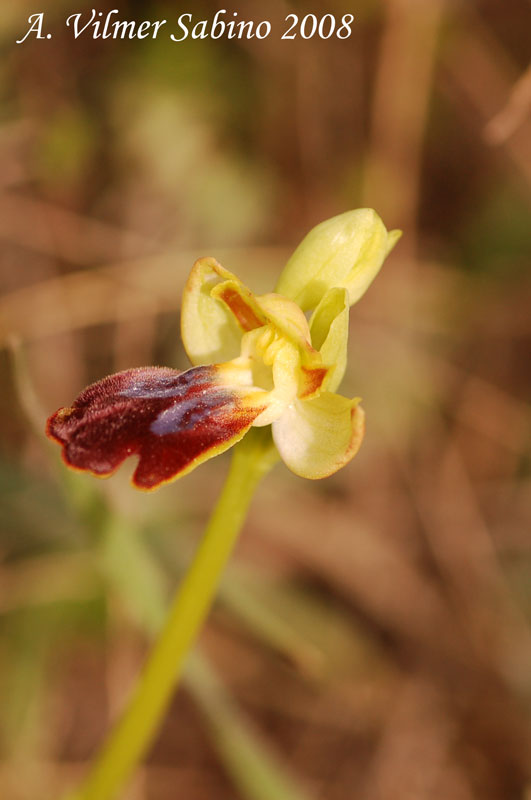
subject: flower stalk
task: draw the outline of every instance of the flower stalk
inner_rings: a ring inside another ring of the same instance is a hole
[[[148,749],[179,681],[186,658],[210,609],[224,567],[231,553],[243,524],[255,490],[262,477],[273,467],[278,457],[268,429],[256,429],[236,448],[226,482],[207,527],[193,562],[180,586],[163,628],[155,644],[123,715],[114,728],[82,785],[68,796],[68,800],[111,800],[118,792]]]

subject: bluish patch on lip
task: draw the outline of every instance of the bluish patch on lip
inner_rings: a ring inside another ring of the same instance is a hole
[[[235,405],[235,397],[228,392],[220,389],[211,389],[209,392],[205,391],[200,395],[194,394],[165,410],[160,414],[150,426],[150,430],[156,435],[163,436],[178,430],[189,430],[203,424],[209,424],[221,409],[226,415]]]

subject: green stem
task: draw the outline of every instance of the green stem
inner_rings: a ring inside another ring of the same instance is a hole
[[[155,643],[127,707],[111,734],[85,781],[78,790],[69,796],[69,800],[109,800],[115,796],[149,747],[178,682],[186,658],[212,603],[221,574],[232,550],[243,523],[256,486],[278,459],[268,430],[253,429],[235,450],[229,474],[194,560],[180,586],[164,627]]]

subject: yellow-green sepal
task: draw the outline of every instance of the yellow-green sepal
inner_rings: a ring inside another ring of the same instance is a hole
[[[181,334],[184,347],[192,364],[196,365],[229,361],[239,355],[242,331],[234,315],[224,302],[212,295],[212,290],[222,281],[237,281],[236,277],[226,270],[213,258],[203,258],[196,261],[184,288],[181,312]]]
[[[350,305],[356,302],[364,293],[378,272],[385,258],[400,237],[401,231],[388,232],[378,214],[373,209],[358,209],[346,212],[321,223],[311,230],[297,248],[287,263],[277,284],[276,291],[294,301],[305,311],[316,307],[327,290],[337,286],[347,289]]]
[[[309,479],[321,479],[334,473],[351,460],[358,451],[364,432],[364,413],[357,399],[351,400],[331,392],[325,392],[308,400],[297,400],[286,409],[280,418],[273,422],[272,428],[275,444],[283,460],[291,471],[301,477]]]
[[[327,291],[316,308],[310,320],[310,330],[312,345],[320,353],[323,364],[329,367],[329,371],[322,388],[334,392],[340,384],[346,370],[349,323],[349,312],[348,295],[346,289],[340,288],[334,288]]]

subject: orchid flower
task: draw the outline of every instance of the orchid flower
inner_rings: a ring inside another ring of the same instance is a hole
[[[130,454],[139,456],[132,480],[134,487],[150,490],[184,475],[204,461],[224,451],[240,441],[252,426],[271,425],[274,442],[285,464],[298,476],[313,479],[329,476],[350,461],[357,452],[364,434],[364,413],[357,398],[349,399],[336,393],[346,369],[349,307],[363,295],[401,233],[395,230],[388,233],[378,215],[370,209],[356,209],[317,225],[304,239],[286,265],[274,293],[256,295],[213,258],[201,258],[195,263],[184,289],[181,320],[182,340],[193,367],[183,372],[164,367],[141,367],[111,375],[85,389],[69,408],[61,408],[48,419],[47,434],[63,447],[63,458],[69,466],[101,476],[111,475]]]
[[[186,660],[212,605],[221,576],[239,534],[256,487],[277,460],[276,448],[291,471],[308,478],[321,478],[333,473],[355,456],[364,434],[364,417],[358,398],[349,399],[336,393],[346,367],[349,307],[363,295],[400,233],[388,232],[374,211],[362,208],[331,219],[312,229],[286,264],[274,293],[257,296],[213,258],[202,258],[195,264],[184,289],[181,320],[183,342],[193,366],[183,373],[162,366],[132,369],[112,375],[86,388],[69,408],[60,409],[48,419],[47,434],[60,444],[67,465],[107,477],[130,455],[139,456],[132,483],[141,490],[155,488],[182,475],[241,440],[254,427],[271,426],[272,433],[255,431],[236,449],[224,486],[193,558],[179,586],[128,704],[72,800],[112,800],[149,748],[185,666]]]

